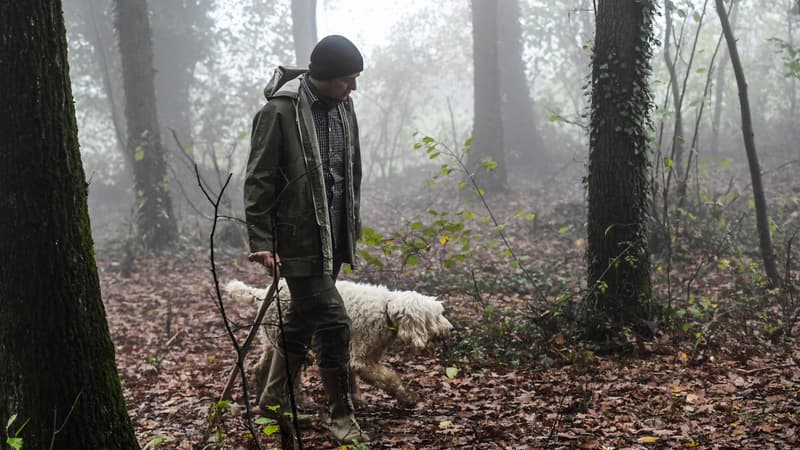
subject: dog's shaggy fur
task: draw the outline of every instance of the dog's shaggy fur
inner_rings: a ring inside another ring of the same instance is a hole
[[[336,284],[352,322],[350,346],[350,373],[359,377],[364,381],[383,390],[396,399],[401,407],[413,407],[416,403],[416,396],[406,388],[395,371],[379,362],[388,348],[394,341],[419,349],[423,348],[431,338],[448,335],[453,326],[444,316],[442,303],[435,298],[412,291],[391,291],[385,287],[340,280]],[[257,393],[264,389],[273,349],[276,345],[277,327],[277,308],[274,304],[269,307],[262,327],[266,335],[260,359],[255,368]],[[225,290],[234,298],[240,301],[260,303],[266,294],[266,290],[252,287],[234,279],[226,285]],[[282,279],[279,291],[283,311],[288,305],[288,289]],[[351,381],[354,400],[359,401],[354,377]]]

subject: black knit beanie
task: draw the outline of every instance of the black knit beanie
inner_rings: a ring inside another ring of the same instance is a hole
[[[337,35],[330,35],[319,41],[314,48],[310,56],[309,75],[313,78],[319,80],[329,80],[363,71],[363,59],[361,54],[352,42],[343,36]]]

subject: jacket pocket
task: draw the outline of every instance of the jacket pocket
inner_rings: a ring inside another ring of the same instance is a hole
[[[316,256],[321,254],[321,245],[319,228],[316,222],[314,211],[311,211],[306,214],[289,217],[279,217],[276,224],[277,232],[277,240],[278,253],[282,258],[305,257],[309,257]]]

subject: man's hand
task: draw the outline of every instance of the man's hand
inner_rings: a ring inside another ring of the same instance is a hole
[[[248,256],[248,260],[252,262],[257,262],[270,269],[274,269],[275,262],[279,266],[281,265],[281,261],[279,255],[270,251],[260,251],[252,253]]]

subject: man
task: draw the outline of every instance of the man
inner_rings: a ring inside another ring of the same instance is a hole
[[[324,389],[330,402],[331,430],[336,438],[345,443],[364,442],[368,440],[355,420],[348,373],[350,320],[334,283],[342,263],[355,263],[355,244],[361,233],[359,210],[361,165],[357,123],[349,93],[357,88],[356,80],[363,68],[363,58],[352,42],[342,36],[332,35],[324,38],[313,48],[309,70],[278,68],[264,91],[268,102],[254,118],[244,194],[251,251],[249,259],[272,269],[277,263],[289,287],[291,301],[285,316],[283,334],[277,339],[282,351],[276,349],[272,359],[266,386],[258,402],[264,414],[277,420],[281,426],[289,426],[287,415],[290,411],[289,392],[313,340]]]

